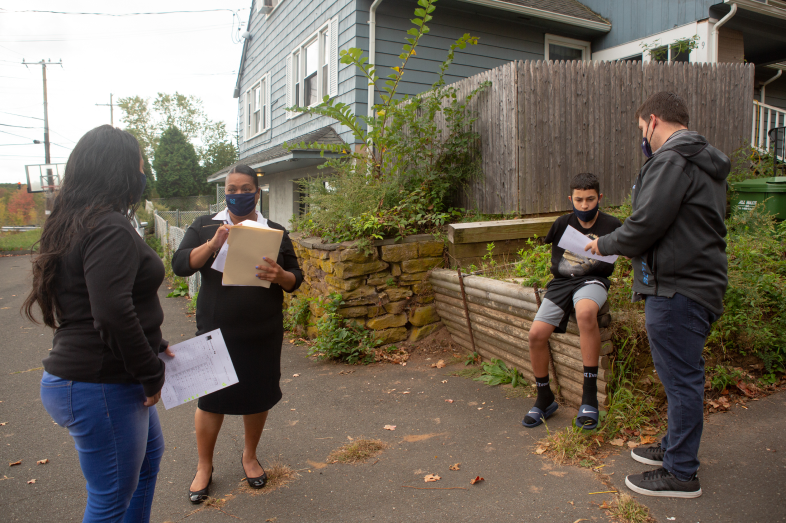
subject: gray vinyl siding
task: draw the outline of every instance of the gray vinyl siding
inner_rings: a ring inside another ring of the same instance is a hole
[[[649,36],[654,34],[699,20],[708,18],[710,6],[720,3],[720,0],[670,0],[664,1],[642,0],[580,0],[588,7],[611,22],[612,30],[607,34],[594,39],[592,43],[592,51],[595,52]]]
[[[467,32],[479,38],[479,44],[458,51],[445,79],[448,84],[515,60],[536,60],[544,58],[544,31],[518,23],[507,21],[503,18],[480,16],[471,12],[443,6],[449,2],[440,2],[434,14],[434,20],[429,23],[430,33],[422,38],[415,55],[407,65],[399,93],[413,95],[428,89],[437,80],[439,67],[446,57],[450,45]],[[413,25],[410,20],[417,5],[416,0],[385,0],[377,10],[376,49],[376,58],[380,77],[384,78],[393,72],[388,68],[402,64],[399,56],[405,43],[406,33]],[[368,49],[368,24],[358,24],[358,39],[364,49]],[[368,20],[368,9],[371,2],[367,0],[358,0],[358,14],[363,21]],[[382,79],[377,86],[378,92],[384,84]],[[378,95],[375,101],[381,102]]]
[[[244,129],[245,107],[244,93],[262,76],[271,73],[271,126],[269,130],[248,141],[240,138],[240,158],[269,148],[326,126],[333,124],[345,141],[351,141],[351,136],[334,121],[305,115],[289,119],[286,115],[287,97],[287,58],[292,50],[331,19],[338,17],[338,51],[357,46],[355,0],[284,0],[269,17],[255,12],[248,28],[253,37],[246,52],[241,80],[241,90],[238,102],[238,132],[242,138]],[[353,104],[358,81],[354,69],[338,63],[338,94],[335,100]]]

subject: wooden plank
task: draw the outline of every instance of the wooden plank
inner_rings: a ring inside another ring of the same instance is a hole
[[[529,218],[521,219],[452,224],[448,225],[448,238],[450,242],[455,244],[485,242],[530,238],[535,235],[545,236],[556,219],[553,215],[548,217]]]

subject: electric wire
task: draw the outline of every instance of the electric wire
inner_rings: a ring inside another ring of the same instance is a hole
[[[151,12],[117,13],[83,12],[72,12],[41,10],[9,10],[0,8],[0,14],[17,13],[59,14],[62,15],[80,15],[103,16],[117,17],[132,16],[157,15],[184,14],[218,12],[232,12],[249,9],[248,7],[242,7],[235,10],[227,8],[196,10],[185,10],[173,11]]]

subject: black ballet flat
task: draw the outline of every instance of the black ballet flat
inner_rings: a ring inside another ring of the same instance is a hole
[[[200,504],[207,500],[209,496],[209,489],[212,482],[212,472],[214,471],[214,467],[211,471],[211,475],[208,482],[207,486],[203,489],[196,491],[191,491],[189,488],[189,501],[193,504]]]
[[[243,453],[241,453],[241,466],[246,476],[246,480],[249,486],[254,489],[259,489],[263,488],[266,484],[268,479],[266,473],[263,468],[263,473],[261,476],[253,478],[249,477],[245,470],[243,463]],[[258,459],[257,462],[259,464]]]

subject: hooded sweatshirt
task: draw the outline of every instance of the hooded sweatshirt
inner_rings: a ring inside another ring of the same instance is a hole
[[[699,303],[718,316],[723,313],[723,299],[727,285],[726,229],[724,219],[726,208],[726,179],[730,170],[730,162],[727,156],[709,144],[703,136],[691,131],[678,131],[643,165],[632,189],[632,213],[620,228],[598,240],[598,247],[604,255],[618,254],[631,258],[634,274],[634,302],[643,295],[673,297],[676,292]]]

